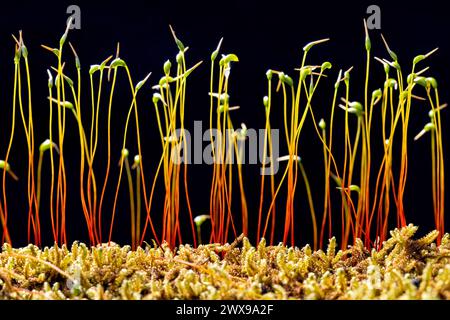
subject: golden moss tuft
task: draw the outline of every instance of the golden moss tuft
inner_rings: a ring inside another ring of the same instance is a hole
[[[391,238],[384,242],[380,250],[369,252],[359,240],[348,249],[336,251],[337,243],[335,238],[330,239],[327,251],[312,251],[309,245],[302,248],[283,246],[267,246],[264,238],[255,248],[243,235],[230,245],[208,244],[194,248],[189,245],[183,245],[173,251],[167,245],[139,248],[133,252],[129,246],[122,247],[113,243],[89,248],[82,243],[74,242],[70,249],[65,246],[40,249],[33,245],[16,250],[5,243],[0,254],[0,298],[5,299],[450,299],[450,236],[445,234],[439,247],[434,242],[438,234],[435,230],[417,241],[412,238],[418,228],[411,225],[391,232]]]

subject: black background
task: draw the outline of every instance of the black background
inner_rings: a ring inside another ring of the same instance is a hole
[[[121,45],[121,57],[127,61],[136,83],[152,71],[149,82],[154,85],[160,78],[164,61],[169,58],[173,61],[178,50],[172,39],[168,25],[173,25],[180,39],[190,48],[187,57],[190,66],[200,60],[206,62],[190,77],[185,125],[191,128],[194,120],[203,120],[206,128],[209,111],[209,58],[220,38],[224,37],[222,53],[236,53],[241,61],[233,67],[230,93],[233,104],[242,106],[232,116],[236,125],[242,122],[253,128],[264,128],[262,98],[266,93],[266,70],[271,68],[295,75],[293,69],[299,65],[303,46],[310,41],[330,37],[332,41],[311,51],[308,62],[316,65],[328,60],[334,65],[329,78],[321,83],[314,105],[316,117],[328,119],[333,85],[339,70],[353,66],[351,94],[352,100],[362,100],[365,59],[363,23],[368,5],[377,4],[381,9],[381,31],[397,54],[406,74],[415,55],[426,53],[439,45],[440,50],[425,63],[431,67],[428,73],[438,79],[442,103],[448,101],[450,54],[449,40],[450,22],[444,3],[429,1],[414,4],[407,1],[361,1],[357,3],[346,1],[276,1],[265,4],[259,1],[230,1],[225,2],[161,1],[129,1],[118,3],[107,1],[24,1],[3,3],[0,12],[0,158],[4,158],[9,137],[11,113],[14,43],[9,34],[22,30],[29,53],[32,74],[33,104],[37,144],[48,138],[47,129],[48,110],[46,69],[56,63],[54,56],[41,48],[41,43],[56,47],[65,27],[67,5],[76,4],[81,7],[81,30],[70,31],[69,39],[77,49],[83,69],[84,110],[90,110],[87,72],[90,65],[99,63],[114,52],[118,41]],[[420,225],[422,232],[433,229],[430,166],[429,138],[410,143],[408,186],[405,201],[408,221]],[[17,134],[9,161],[17,175],[21,177],[19,183],[8,181],[9,226],[14,245],[24,245],[26,241],[26,145],[21,122],[17,122]],[[69,186],[67,221],[69,241],[88,239],[79,199],[78,171],[79,151],[78,132],[73,118],[69,118],[65,143]],[[113,115],[113,170],[108,190],[104,226],[107,231],[118,171],[114,166],[119,159],[126,113],[132,98],[123,72],[115,95]],[[139,103],[147,182],[149,187],[160,155],[160,146],[149,84],[140,92]],[[321,145],[309,122],[302,134],[300,153],[312,184],[317,213],[320,219],[323,187]],[[190,194],[195,215],[208,213],[211,167],[204,165],[192,165],[189,172]],[[259,194],[259,165],[244,166],[250,214],[250,231],[255,228]],[[122,243],[129,242],[129,222],[127,189],[123,179],[113,240]],[[310,241],[310,220],[304,191],[302,186],[298,191],[296,233],[299,244]],[[428,106],[417,102],[413,107],[410,131],[410,141],[428,120]],[[42,203],[43,234],[46,245],[52,241],[45,194],[48,185],[44,181]],[[388,58],[378,30],[371,32],[373,53],[377,56]],[[97,159],[97,177],[100,182],[106,161],[106,142],[104,134]],[[373,90],[383,85],[383,71],[379,63],[372,63],[373,77],[369,88]],[[73,59],[67,46],[65,58],[68,72],[75,79]],[[446,109],[444,113],[444,147],[447,151],[449,113]],[[160,192],[155,199],[153,215],[158,217],[164,197]],[[281,112],[274,112],[272,127],[281,128]],[[127,146],[132,156],[137,153],[132,133]],[[336,125],[336,142],[342,135],[342,126]],[[276,98],[274,108],[281,110],[281,99]],[[44,164],[44,180],[49,173],[47,160]],[[334,202],[334,208],[340,208],[339,202]],[[182,216],[187,217],[186,209],[181,211]],[[105,130],[105,120],[100,129]],[[374,125],[380,124],[375,117]],[[281,215],[281,202],[278,206]]]

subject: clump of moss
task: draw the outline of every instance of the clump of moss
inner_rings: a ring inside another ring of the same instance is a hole
[[[243,235],[230,244],[208,244],[195,248],[184,244],[173,251],[168,245],[140,247],[133,251],[129,246],[122,247],[113,243],[89,248],[85,244],[74,242],[70,249],[65,246],[40,249],[32,245],[17,250],[5,243],[0,254],[0,298],[5,299],[450,299],[450,236],[446,233],[438,247],[434,242],[439,234],[435,230],[419,240],[412,239],[418,227],[411,225],[391,232],[391,238],[383,243],[380,250],[368,251],[360,240],[346,250],[338,250],[335,238],[330,240],[326,251],[319,250],[314,252],[308,244],[302,248],[283,246],[267,246],[264,238],[255,248]]]

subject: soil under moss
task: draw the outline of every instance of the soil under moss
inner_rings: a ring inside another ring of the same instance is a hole
[[[280,246],[266,246],[264,240],[256,247],[252,246],[246,238],[240,236],[234,243],[225,245],[211,244],[193,248],[186,244],[172,251],[167,245],[141,248],[132,251],[129,246],[121,247],[115,244],[97,246],[90,248],[76,241],[69,250],[66,246],[40,249],[32,245],[16,250],[5,243],[0,254],[0,299],[450,299],[450,236],[446,233],[439,247],[434,243],[438,235],[436,231],[430,233],[425,237],[416,240],[412,238],[418,228],[411,225],[391,232],[391,238],[385,242],[380,250],[367,251],[360,240],[346,250],[337,250],[335,238],[331,239],[326,251],[320,250],[313,252],[309,245],[302,248]]]

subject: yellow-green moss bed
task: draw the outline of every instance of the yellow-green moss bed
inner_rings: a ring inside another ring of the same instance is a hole
[[[346,250],[337,250],[337,244],[334,238],[330,240],[326,251],[319,250],[314,252],[309,245],[302,248],[280,246],[266,246],[264,239],[255,248],[244,236],[229,244],[222,245],[214,244],[203,245],[195,248],[185,244],[172,251],[167,245],[149,246],[132,251],[130,247],[113,244],[106,244],[90,248],[83,244],[76,242],[69,248],[65,246],[40,249],[32,245],[17,250],[5,243],[0,254],[0,299],[450,299],[450,236],[445,234],[439,247],[435,244],[438,232],[432,232],[420,239],[412,239],[418,227],[410,226],[392,231],[390,239],[384,242],[381,250],[367,251],[360,240]]]

